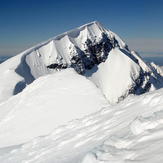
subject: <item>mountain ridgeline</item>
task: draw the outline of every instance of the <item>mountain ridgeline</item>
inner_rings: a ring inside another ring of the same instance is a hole
[[[83,75],[86,71],[92,69],[95,65],[99,65],[101,62],[105,62],[109,53],[111,50],[112,49],[116,47],[119,47],[118,42],[114,37],[110,39],[108,37],[106,33],[102,33],[101,39],[98,41],[96,41],[96,39],[92,41],[92,40],[88,38],[83,45],[86,48],[83,50],[78,47],[74,47],[76,48],[76,54],[73,54],[73,50],[72,52],[70,52],[72,57],[70,60],[71,64],[69,65],[65,64],[61,62],[57,64],[58,63],[54,63],[52,64],[47,66],[47,68],[54,69],[59,69],[57,70],[64,69],[70,67],[74,68],[78,73]]]
[[[18,88],[15,94],[20,92],[28,85],[36,79],[44,75],[57,72],[69,68],[73,68],[77,73],[86,77],[96,85],[102,92],[106,98],[110,103],[114,103],[119,101],[125,98],[130,94],[141,94],[154,89],[161,87],[160,84],[161,77],[157,69],[157,66],[152,66],[151,64],[145,63],[141,57],[135,52],[130,50],[124,41],[120,37],[110,30],[104,28],[100,23],[96,22],[92,22],[82,26],[70,31],[64,33],[60,35],[50,39],[33,47],[10,59],[6,62],[0,65],[2,67],[0,70],[3,70],[3,67],[15,69],[12,73],[17,78],[15,83],[8,85],[9,89],[2,89],[7,95],[5,99],[0,99],[1,101],[7,99],[12,96],[14,91],[16,87]],[[7,80],[11,77],[4,75],[3,80]]]

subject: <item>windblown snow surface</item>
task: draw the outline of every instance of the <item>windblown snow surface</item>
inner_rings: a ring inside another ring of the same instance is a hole
[[[162,77],[162,69],[153,63],[146,63],[142,59],[136,52],[130,50],[121,38],[111,31],[104,28],[97,22],[92,22],[53,38],[21,53],[16,56],[9,59],[0,65],[0,163],[125,163],[129,162],[144,163],[163,163],[163,89],[159,89],[163,86]]]
[[[3,163],[111,163],[137,162],[140,163],[162,163],[163,159],[163,89],[160,90],[152,92],[136,97],[129,97],[119,104],[102,108],[101,110],[84,117],[80,119],[76,119],[64,125],[62,125],[54,129],[51,133],[46,136],[37,137],[34,139],[22,144],[19,144],[19,139],[11,129],[8,132],[13,135],[2,139],[2,135],[0,142],[1,146],[8,143],[16,138],[15,145],[0,149],[0,162]],[[19,131],[19,135],[24,135],[23,130],[25,129],[17,128]],[[22,128],[28,126],[28,124],[21,124]],[[64,118],[66,110],[60,118]],[[29,132],[33,132],[32,125]],[[23,114],[21,119],[24,119]]]

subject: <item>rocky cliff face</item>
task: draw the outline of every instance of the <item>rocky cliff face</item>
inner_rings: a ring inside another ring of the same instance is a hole
[[[70,55],[71,57],[70,61],[70,65],[69,65],[62,63],[62,60],[60,60],[60,63],[54,63],[47,66],[47,68],[52,69],[57,69],[59,70],[64,69],[68,67],[71,67],[75,69],[79,74],[83,74],[88,70],[92,69],[95,65],[99,65],[101,62],[105,62],[109,53],[111,50],[112,49],[116,47],[119,47],[118,41],[113,37],[114,38],[109,39],[107,34],[106,33],[102,33],[99,41],[96,41],[96,39],[92,41],[92,40],[88,38],[83,45],[86,48],[83,50],[76,46],[75,49],[75,50],[70,51]]]

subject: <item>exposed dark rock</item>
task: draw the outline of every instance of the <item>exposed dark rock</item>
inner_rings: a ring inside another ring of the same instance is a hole
[[[129,93],[130,94],[135,94],[139,95],[143,93],[148,92],[151,87],[150,79],[149,81],[148,81],[144,87],[143,88],[143,84],[146,78],[151,78],[151,74],[148,72],[144,72],[142,69],[141,71],[138,78],[135,80],[135,84],[130,88]]]
[[[47,68],[54,69],[66,69],[67,67],[67,65],[63,64],[59,64],[55,63],[53,64],[52,64],[48,66],[47,67]]]
[[[77,47],[76,48],[76,54],[74,54],[70,61],[71,61],[71,63],[70,67],[72,67],[80,74],[84,74],[86,70],[90,70],[91,69],[96,65],[100,64],[101,62],[105,62],[112,48],[119,47],[118,42],[115,38],[109,39],[107,35],[108,34],[103,33],[100,41],[95,41],[97,40],[92,41],[89,39],[87,39],[84,45],[85,46],[85,50],[82,50]],[[60,69],[67,68],[67,66],[63,66],[63,65],[61,62],[60,64],[54,63],[55,64],[48,65],[47,68],[52,69]]]

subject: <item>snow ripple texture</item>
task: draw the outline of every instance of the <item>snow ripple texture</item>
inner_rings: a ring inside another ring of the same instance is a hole
[[[0,154],[0,162],[3,163],[70,163],[107,163],[111,162],[120,163],[129,162],[154,163],[160,163],[163,161],[162,152],[163,141],[162,140],[163,131],[162,133],[163,113],[163,90],[161,90],[138,97],[132,97],[128,98],[119,104],[114,106],[107,107],[97,112],[80,119],[71,121],[66,125],[61,126],[57,128],[50,134],[46,136],[38,137],[27,143],[4,148],[1,149]]]

